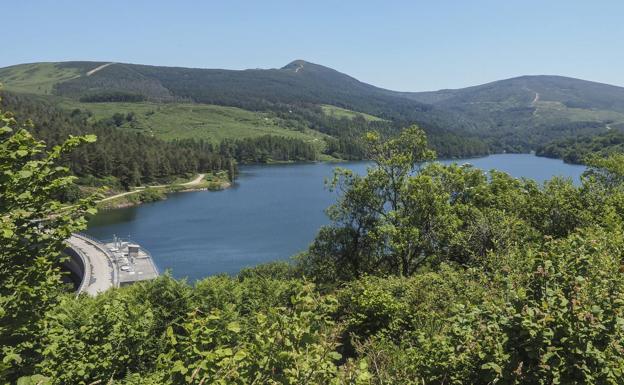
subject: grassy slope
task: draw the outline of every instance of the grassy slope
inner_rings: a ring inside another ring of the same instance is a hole
[[[19,92],[48,95],[52,93],[52,88],[56,83],[78,77],[80,74],[79,70],[71,68],[60,68],[54,63],[35,63],[33,64],[26,64],[8,67],[0,69],[0,81],[5,89],[17,92]]]
[[[132,103],[80,103],[65,98],[60,103],[61,107],[68,109],[78,108],[91,111],[95,120],[109,118],[116,113],[128,114],[132,111],[135,115],[135,122],[122,125],[124,129],[135,130],[167,140],[176,139],[202,139],[211,141],[216,143],[224,139],[234,139],[260,137],[267,134],[299,139],[309,142],[316,143],[320,146],[324,145],[323,134],[312,130],[307,130],[303,132],[282,127],[279,120],[266,113],[254,112],[232,107],[186,103],[154,103],[150,102]]]
[[[559,102],[541,101],[535,104],[536,109],[534,116],[538,122],[554,124],[558,122],[573,121],[612,121],[613,126],[624,123],[624,114],[619,112],[606,110],[574,108],[570,108]]]
[[[341,118],[353,119],[358,116],[362,116],[366,121],[382,121],[383,119],[369,114],[363,113],[358,112],[346,109],[331,105],[322,105],[321,107],[324,114],[340,119]]]

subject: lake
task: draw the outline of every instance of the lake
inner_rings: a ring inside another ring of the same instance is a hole
[[[101,212],[91,219],[87,233],[100,239],[110,239],[115,235],[133,240],[149,250],[160,270],[171,269],[175,277],[188,277],[191,281],[214,274],[238,272],[241,268],[279,259],[286,259],[305,249],[313,239],[321,226],[328,223],[324,210],[335,201],[335,195],[325,188],[324,180],[329,177],[336,166],[349,168],[358,173],[364,173],[369,162],[349,162],[337,164],[326,163],[244,166],[240,168],[240,176],[231,189],[215,192],[186,192],[170,194],[167,200],[134,207]],[[498,169],[514,176],[531,178],[541,182],[555,175],[572,178],[576,183],[586,167],[566,164],[559,160],[538,157],[527,154],[501,154],[479,158],[444,161],[442,163],[468,163],[485,170]]]

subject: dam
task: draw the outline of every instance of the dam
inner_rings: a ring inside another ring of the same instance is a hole
[[[153,279],[159,276],[159,272],[149,252],[137,244],[116,237],[110,242],[100,241],[85,234],[75,233],[66,241],[67,246],[66,253],[69,257],[65,265],[77,285],[76,294],[86,293],[91,296],[112,288],[128,285],[140,281]]]

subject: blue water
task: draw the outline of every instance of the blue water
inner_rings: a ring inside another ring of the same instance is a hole
[[[187,277],[192,280],[219,273],[235,273],[244,267],[279,259],[286,259],[305,249],[313,239],[320,227],[328,222],[323,210],[335,201],[335,195],[325,188],[324,180],[332,175],[332,171],[337,164],[326,163],[247,166],[241,168],[240,176],[232,188],[216,192],[191,192],[171,194],[167,200],[129,208],[101,212],[89,222],[88,233],[100,239],[110,239],[114,236],[129,237],[151,251],[159,270],[171,269],[175,277]],[[532,178],[540,182],[556,175],[572,178],[576,182],[584,170],[583,166],[565,164],[561,161],[524,154],[502,154],[479,158],[449,161],[444,162],[470,163],[485,170],[496,168],[517,177]],[[369,162],[350,162],[338,164],[363,174]]]

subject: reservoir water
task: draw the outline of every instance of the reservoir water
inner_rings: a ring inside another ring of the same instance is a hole
[[[101,212],[91,219],[87,233],[100,239],[111,239],[114,235],[131,238],[149,250],[160,270],[170,269],[175,277],[187,277],[191,281],[214,274],[238,272],[241,268],[280,259],[286,259],[305,249],[312,240],[321,226],[329,223],[323,211],[335,201],[336,196],[325,188],[324,180],[330,177],[336,166],[349,168],[358,173],[365,173],[368,162],[351,162],[337,164],[327,163],[245,166],[240,168],[240,175],[232,188],[216,192],[190,192],[171,194],[166,200],[134,207]],[[541,182],[554,176],[568,177],[577,182],[585,167],[566,164],[559,160],[537,157],[527,154],[500,154],[481,158],[463,159],[443,162],[470,163],[483,170],[498,169],[517,177],[531,178]]]

